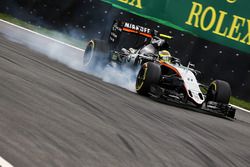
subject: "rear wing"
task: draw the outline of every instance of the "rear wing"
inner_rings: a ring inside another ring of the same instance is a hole
[[[146,27],[131,23],[123,21],[115,20],[112,26],[109,38],[109,42],[113,44],[113,46],[119,45],[120,42],[124,40],[124,38],[120,39],[122,32],[132,33],[138,35],[138,37],[143,37],[150,40],[155,37],[167,39],[172,39],[172,37],[164,34],[161,34],[156,30]]]
[[[115,42],[120,39],[119,38],[122,32],[125,32],[137,34],[143,36],[147,38],[152,38],[155,32],[155,30],[152,30],[149,28],[134,24],[127,22],[121,21],[117,21],[116,19],[113,24],[111,30],[110,36],[109,38],[110,42],[116,43]]]

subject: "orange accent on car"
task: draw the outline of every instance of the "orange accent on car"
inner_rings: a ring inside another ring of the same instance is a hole
[[[160,64],[165,66],[171,69],[175,72],[176,72],[177,75],[181,77],[181,76],[177,69],[174,67],[168,64],[161,60],[162,61],[159,61]],[[184,83],[184,89],[185,89],[187,94],[189,95],[188,91]]]
[[[149,38],[152,38],[152,35],[151,34],[143,33],[138,33],[141,35],[145,36]]]
[[[134,30],[128,28],[124,28],[121,30],[132,33],[136,33],[149,38],[152,38],[152,35],[150,34],[144,33]]]
[[[171,69],[175,72],[177,72],[175,73],[179,76],[181,76],[177,69],[174,67],[168,64],[163,61],[160,61],[160,64],[165,66]]]
[[[123,28],[123,31],[135,33],[139,33],[135,30],[134,30],[127,28]]]

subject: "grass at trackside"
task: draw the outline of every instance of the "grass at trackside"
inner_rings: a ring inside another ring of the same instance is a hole
[[[83,41],[81,41],[70,36],[53,30],[50,30],[43,28],[39,26],[32,25],[26,22],[15,18],[11,16],[6,14],[0,13],[0,19],[7,21],[20,26],[28,29],[39,33],[50,37],[58,40],[72,45],[81,48],[83,48],[84,44]]]
[[[1,19],[23,27],[31,30],[42,34],[56,39],[64,42],[67,43],[74,45],[74,46],[82,48],[84,43],[81,41],[69,36],[62,33],[56,31],[50,30],[37,26],[35,26],[20,20],[8,15],[0,13],[0,19]],[[250,110],[250,102],[249,102],[233,97],[230,98],[230,103],[237,106]]]
[[[237,106],[241,107],[245,109],[250,110],[250,102],[245,101],[234,97],[231,97],[230,99],[230,103]]]

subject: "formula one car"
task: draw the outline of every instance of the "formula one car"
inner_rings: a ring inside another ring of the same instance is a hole
[[[143,95],[149,95],[158,98],[164,99],[168,101],[174,101],[183,104],[188,104],[201,109],[215,113],[217,113],[230,118],[234,118],[236,109],[229,105],[229,101],[231,94],[231,90],[230,86],[227,82],[220,80],[215,80],[208,86],[203,85],[198,82],[195,75],[199,72],[191,68],[192,64],[190,64],[186,67],[180,64],[180,62],[174,59],[170,61],[159,60],[161,61],[148,62],[143,65],[140,70],[137,76],[136,85],[136,90],[138,94]]]
[[[178,58],[172,57],[168,50],[170,49],[167,41],[173,37],[164,34],[160,34],[158,31],[126,22],[119,21],[115,21],[112,27],[109,39],[109,41],[97,40],[91,40],[88,44],[85,51],[83,60],[84,66],[91,67],[91,70],[103,70],[107,65],[112,66],[127,66],[133,69],[140,68],[136,78],[136,90],[139,95],[149,95],[155,98],[159,98],[168,101],[174,101],[186,105],[191,105],[194,107],[220,114],[230,118],[234,118],[236,110],[231,106],[229,105],[229,101],[231,94],[231,90],[230,86],[227,82],[219,80],[215,80],[208,86],[199,83],[195,76],[201,72],[193,69],[194,65],[189,63],[187,67],[183,66]],[[138,37],[143,37],[142,42],[138,42],[132,47],[126,48],[122,46],[126,45],[119,42],[125,42],[130,43],[120,37],[123,32],[135,34]]]
[[[96,68],[103,69],[107,64],[118,65],[129,65],[132,67],[137,67],[149,61],[153,61],[157,59],[158,55],[154,54],[159,50],[168,50],[169,46],[167,40],[173,38],[167,35],[161,34],[157,31],[144,27],[126,22],[119,21],[115,21],[112,27],[111,32],[109,37],[109,41],[103,40],[91,40],[88,44],[85,50],[83,61],[84,66],[88,67],[92,67],[92,70],[95,70]],[[127,35],[135,34],[133,41],[137,41],[135,43],[126,39],[122,38],[124,32],[129,34]],[[132,45],[132,47],[128,47],[128,45]]]

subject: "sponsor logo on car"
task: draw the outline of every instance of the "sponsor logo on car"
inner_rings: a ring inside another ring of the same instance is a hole
[[[151,30],[151,29],[141,26],[129,23],[126,22],[124,25],[124,28],[128,28],[135,31],[145,33],[150,34]]]

